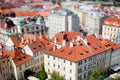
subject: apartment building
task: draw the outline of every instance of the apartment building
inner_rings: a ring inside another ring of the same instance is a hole
[[[61,10],[57,11],[53,11],[53,13],[50,13],[52,14],[48,16],[48,20],[47,20],[46,24],[49,28],[48,34],[51,39],[56,33],[63,31],[79,31],[79,27],[80,29],[79,24],[79,20],[78,16],[71,12],[72,11],[66,10]]]
[[[102,36],[106,39],[113,41],[111,42],[116,42],[117,40],[116,41],[118,33],[120,32],[120,27],[119,29],[120,24],[119,26],[120,20],[119,18],[108,18],[104,20],[104,22],[102,32]]]
[[[13,35],[18,34],[18,31],[16,26],[13,22],[13,21],[7,18],[6,18],[1,21],[0,22],[0,41],[3,45],[5,43],[9,36]]]
[[[102,32],[102,25],[104,20],[107,16],[105,12],[99,11],[91,11],[89,12],[88,12],[86,17],[85,28],[89,34],[94,34],[92,33],[97,34],[101,34]]]
[[[43,45],[41,41],[35,41],[35,42],[27,44],[23,49],[26,53],[27,54],[32,56],[33,58],[33,65],[34,63],[33,71],[35,72],[39,72],[44,62],[44,54],[43,56],[44,52],[45,46]]]
[[[106,69],[110,67],[111,48],[112,47],[108,46],[107,47],[103,44],[102,43],[97,36],[92,35],[86,36],[83,37],[81,33],[77,32],[62,32],[64,33],[59,33],[54,36],[52,40],[52,43],[49,45],[48,46],[45,51],[44,57],[45,69],[48,74],[52,72],[54,70],[56,70],[60,75],[64,76],[66,80],[88,80],[89,77],[91,73],[91,70],[97,66],[100,66],[106,68]]]
[[[7,67],[9,70],[7,72],[6,71],[4,75],[7,76],[11,76],[8,78],[9,77],[5,77],[6,79],[5,80],[11,79],[22,80],[24,79],[24,74],[25,70],[31,69],[32,71],[33,67],[33,64],[32,57],[26,54],[19,50],[14,50],[14,48],[13,47],[5,46],[3,48],[3,54],[1,55],[5,58],[2,60],[6,59],[6,63],[8,64],[4,65],[4,67],[7,71]],[[4,70],[3,68],[2,70]]]
[[[12,19],[17,26],[19,33],[24,34],[24,33],[29,34],[37,34],[35,33],[40,34],[47,34],[48,29],[49,28],[45,26],[45,22],[43,17],[41,16],[35,16],[32,18],[28,17],[24,17],[22,16],[20,17],[16,17],[14,18],[10,17],[8,18]]]

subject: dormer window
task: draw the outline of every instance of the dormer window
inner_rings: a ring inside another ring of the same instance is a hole
[[[113,25],[118,26],[118,23],[116,22],[113,23],[115,24]]]

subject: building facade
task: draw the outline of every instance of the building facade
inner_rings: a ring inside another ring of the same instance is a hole
[[[56,37],[53,37],[53,43],[50,44],[45,51],[44,57],[45,69],[48,74],[55,70],[67,80],[89,80],[89,77],[91,73],[91,70],[97,67],[98,66],[104,67],[107,70],[110,66],[111,51],[111,47],[109,46],[106,47],[104,43],[103,45],[102,39],[100,42],[99,38],[93,35],[85,36],[84,37],[79,34],[81,33],[71,32],[68,32],[64,33],[59,33],[54,36]],[[106,43],[108,42],[105,39]],[[74,38],[73,36],[74,34]]]
[[[63,31],[79,31],[79,27],[80,29],[79,24],[79,17],[71,12],[72,11],[66,10],[61,10],[56,12],[50,13],[52,14],[48,16],[48,20],[47,20],[46,24],[49,28],[48,34],[51,39],[56,33]]]
[[[116,42],[117,36],[120,31],[120,27],[119,29],[120,23],[119,25],[120,19],[118,18],[108,18],[106,19],[105,20],[103,26],[102,32],[102,36],[106,39],[113,41],[111,42]]]

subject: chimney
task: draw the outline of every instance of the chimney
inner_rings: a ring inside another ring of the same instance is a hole
[[[27,37],[26,42],[29,43],[29,39]]]
[[[53,47],[54,52],[57,48],[57,46],[55,44]]]
[[[77,41],[80,41],[80,36],[78,34],[77,39]]]
[[[86,45],[88,45],[88,43],[87,39],[85,39],[83,40]]]
[[[73,48],[73,43],[74,42],[70,41],[70,47]]]
[[[54,41],[55,45],[57,42],[57,38],[55,36]]]
[[[64,47],[66,44],[66,40],[62,40],[62,46]]]
[[[39,37],[41,40],[42,37],[41,32]]]
[[[7,28],[7,23],[5,23],[4,28]]]
[[[81,45],[80,44],[80,40],[78,41],[77,42],[77,46]]]
[[[24,41],[23,36],[21,39],[21,43],[25,42]]]
[[[98,40],[99,39],[99,35],[97,34],[95,34],[95,36]]]

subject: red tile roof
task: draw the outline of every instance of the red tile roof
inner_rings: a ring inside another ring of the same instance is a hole
[[[10,37],[12,41],[16,47],[20,47],[19,46],[21,42],[21,40],[18,35],[14,35],[10,36]]]
[[[32,43],[28,43],[28,45],[33,52],[37,52],[45,48],[44,44],[40,41],[36,41]]]
[[[14,63],[15,61],[16,66],[18,66],[30,61],[31,59],[32,61],[32,57],[22,52],[23,51],[16,50],[15,53],[15,57],[13,59]]]
[[[95,55],[105,51],[109,49],[112,49],[110,48],[106,48],[106,46],[98,39],[93,35],[86,36],[82,36],[79,42],[80,42],[80,45],[76,45],[78,44],[77,36],[81,36],[80,35],[79,31],[76,35],[76,32],[67,32],[66,39],[65,38],[66,42],[66,45],[59,48],[57,48],[57,46],[58,45],[61,45],[62,44],[63,36],[65,33],[59,33],[55,35],[56,36],[52,39],[52,43],[49,45],[47,47],[45,51],[45,54],[51,55],[66,59],[72,61],[76,61],[74,62],[85,59],[93,55]],[[56,44],[53,43],[55,37],[56,37],[57,40],[58,38],[57,43],[57,45],[56,45]],[[71,41],[73,42],[73,47],[71,47],[69,46]],[[72,40],[72,38],[73,36],[74,40]]]
[[[120,26],[120,18],[106,18],[104,21],[105,26],[106,24],[109,25],[116,26]]]
[[[36,15],[40,15],[41,16],[46,17],[50,15],[50,11],[44,11],[40,12],[37,12]]]
[[[41,35],[41,39],[40,40],[40,35],[36,34],[37,35],[25,34],[23,35],[22,35],[24,42],[23,40],[23,44],[22,41],[19,46],[19,47],[23,48],[26,44],[30,44],[33,45],[39,43],[37,44],[42,44],[44,47],[49,44],[49,39],[48,41],[47,35]]]
[[[58,34],[57,34],[52,38],[52,42],[54,42],[54,39],[57,38],[57,44],[62,44],[62,40],[65,38],[70,41],[70,40],[75,39],[77,39],[77,35],[79,35],[82,33],[78,32],[62,32]]]
[[[13,50],[14,51],[9,51],[5,50],[5,46],[6,47],[5,45],[3,49],[3,53],[2,57],[5,58],[3,57],[10,59],[10,58],[14,58],[15,56],[15,51]]]

